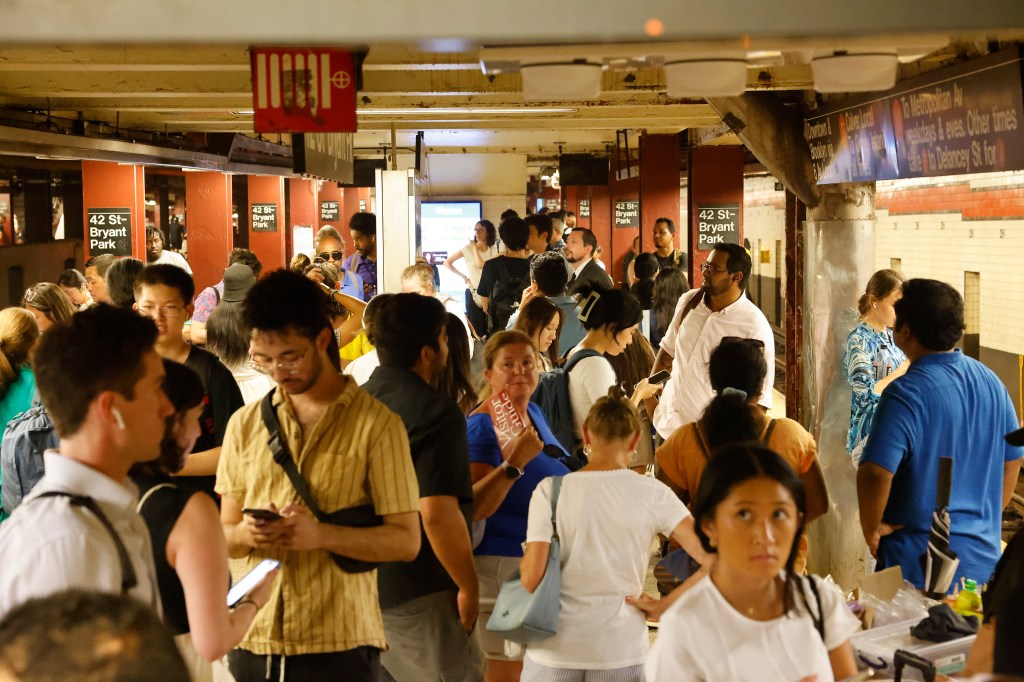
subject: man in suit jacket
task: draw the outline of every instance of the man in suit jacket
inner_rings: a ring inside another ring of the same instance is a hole
[[[575,228],[570,233],[566,241],[565,252],[565,258],[573,269],[568,286],[569,295],[575,295],[577,291],[585,285],[590,286],[596,284],[609,289],[614,286],[612,279],[593,259],[593,253],[597,246],[597,240],[592,231],[585,228]]]

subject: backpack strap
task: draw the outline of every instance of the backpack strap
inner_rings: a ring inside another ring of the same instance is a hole
[[[592,349],[584,348],[569,356],[562,367],[563,370],[567,375],[581,360],[593,357],[604,357],[601,353]]]
[[[773,419],[769,419],[769,422],[761,438],[761,443],[767,447],[774,429],[776,425],[777,420]]]
[[[274,462],[281,466],[299,496],[316,519],[322,523],[325,519],[325,515],[313,499],[307,483],[302,477],[289,451],[280,430],[280,423],[277,417],[276,408],[272,402],[276,387],[268,392],[261,401],[261,416],[269,434],[268,443]]]
[[[141,514],[145,503],[149,500],[153,493],[161,489],[170,488],[175,489],[179,488],[175,484],[169,483],[163,483],[152,487],[142,496],[137,505],[136,510],[137,513]]]
[[[212,289],[216,300],[215,305],[215,306],[220,304],[221,299],[221,295],[219,291],[217,290],[216,286],[211,286],[210,288]]]
[[[711,456],[710,450],[700,428],[699,422],[694,422],[694,433],[699,447],[705,459],[706,460],[710,460]]]
[[[91,497],[58,490],[53,490],[40,493],[34,499],[38,499],[50,497],[68,497],[71,506],[84,508],[91,512],[100,522],[110,535],[116,547],[121,567],[122,576],[121,583],[121,593],[126,594],[138,585],[137,575],[131,562],[130,556],[120,536],[109,519],[95,500]]]

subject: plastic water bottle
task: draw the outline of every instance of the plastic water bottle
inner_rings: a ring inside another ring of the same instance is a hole
[[[982,610],[982,598],[978,591],[976,581],[971,579],[965,579],[963,588],[957,597],[954,610],[962,615],[979,615]]]

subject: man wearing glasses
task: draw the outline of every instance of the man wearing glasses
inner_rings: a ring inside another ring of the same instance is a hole
[[[201,490],[213,496],[214,476],[228,421],[231,415],[244,404],[240,390],[231,372],[211,353],[184,342],[181,331],[194,293],[194,280],[186,273],[174,265],[151,265],[142,270],[135,282],[135,309],[142,315],[154,321],[159,331],[155,349],[161,357],[187,365],[199,375],[206,392],[203,410],[200,416],[200,434],[182,472],[179,483],[192,490]]]
[[[272,398],[281,435],[312,497],[325,513],[371,504],[383,524],[358,528],[318,522],[300,502],[294,487],[271,453],[259,401],[240,409],[230,421],[217,476],[217,492],[222,495],[221,516],[231,557],[244,559],[249,571],[266,558],[280,559],[283,567],[266,607],[260,610],[239,648],[229,654],[230,669],[238,682],[261,680],[348,680],[374,682],[380,677],[380,652],[386,644],[378,596],[376,570],[352,574],[334,563],[331,553],[369,562],[412,561],[420,551],[419,490],[403,420],[339,372],[339,355],[326,297],[312,281],[296,272],[276,271],[254,285],[243,304],[243,322],[252,329],[250,350],[254,366],[274,379],[278,386]],[[278,512],[282,518],[259,519]]]
[[[324,226],[317,233],[314,245],[315,253],[313,264],[318,265],[318,261],[331,264],[338,270],[338,291],[364,301],[364,287],[362,278],[356,272],[343,267],[344,251],[344,242],[339,232],[331,226]]]
[[[774,365],[774,338],[766,316],[744,295],[751,270],[750,256],[742,246],[718,242],[701,268],[702,286],[680,297],[672,320],[661,342],[652,373],[668,369],[671,373],[654,414],[653,423],[660,436],[666,439],[679,427],[698,420],[713,396],[707,372],[709,355],[725,336],[756,339],[763,343],[766,363],[770,370]],[[768,371],[759,402],[765,409],[771,408],[774,372]]]

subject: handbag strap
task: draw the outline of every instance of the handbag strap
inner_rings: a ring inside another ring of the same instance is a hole
[[[559,540],[557,528],[556,514],[557,504],[563,479],[563,476],[553,477],[551,495],[551,503],[552,511],[551,515],[552,529],[552,540]]]
[[[272,402],[276,387],[270,390],[261,401],[261,416],[269,434],[268,445],[273,457],[274,462],[282,467],[299,496],[316,519],[323,522],[325,517],[322,511],[313,499],[308,485],[299,472],[280,430],[280,423],[277,416],[276,406]]]
[[[121,594],[126,594],[138,585],[137,576],[129,554],[120,536],[109,519],[95,500],[91,497],[58,490],[51,490],[39,494],[34,499],[50,497],[67,497],[72,507],[81,507],[90,511],[100,522],[110,535],[116,547],[121,567]]]
[[[772,418],[769,422],[761,439],[761,443],[766,446],[768,445],[772,435],[774,429],[776,425],[776,420]]]

